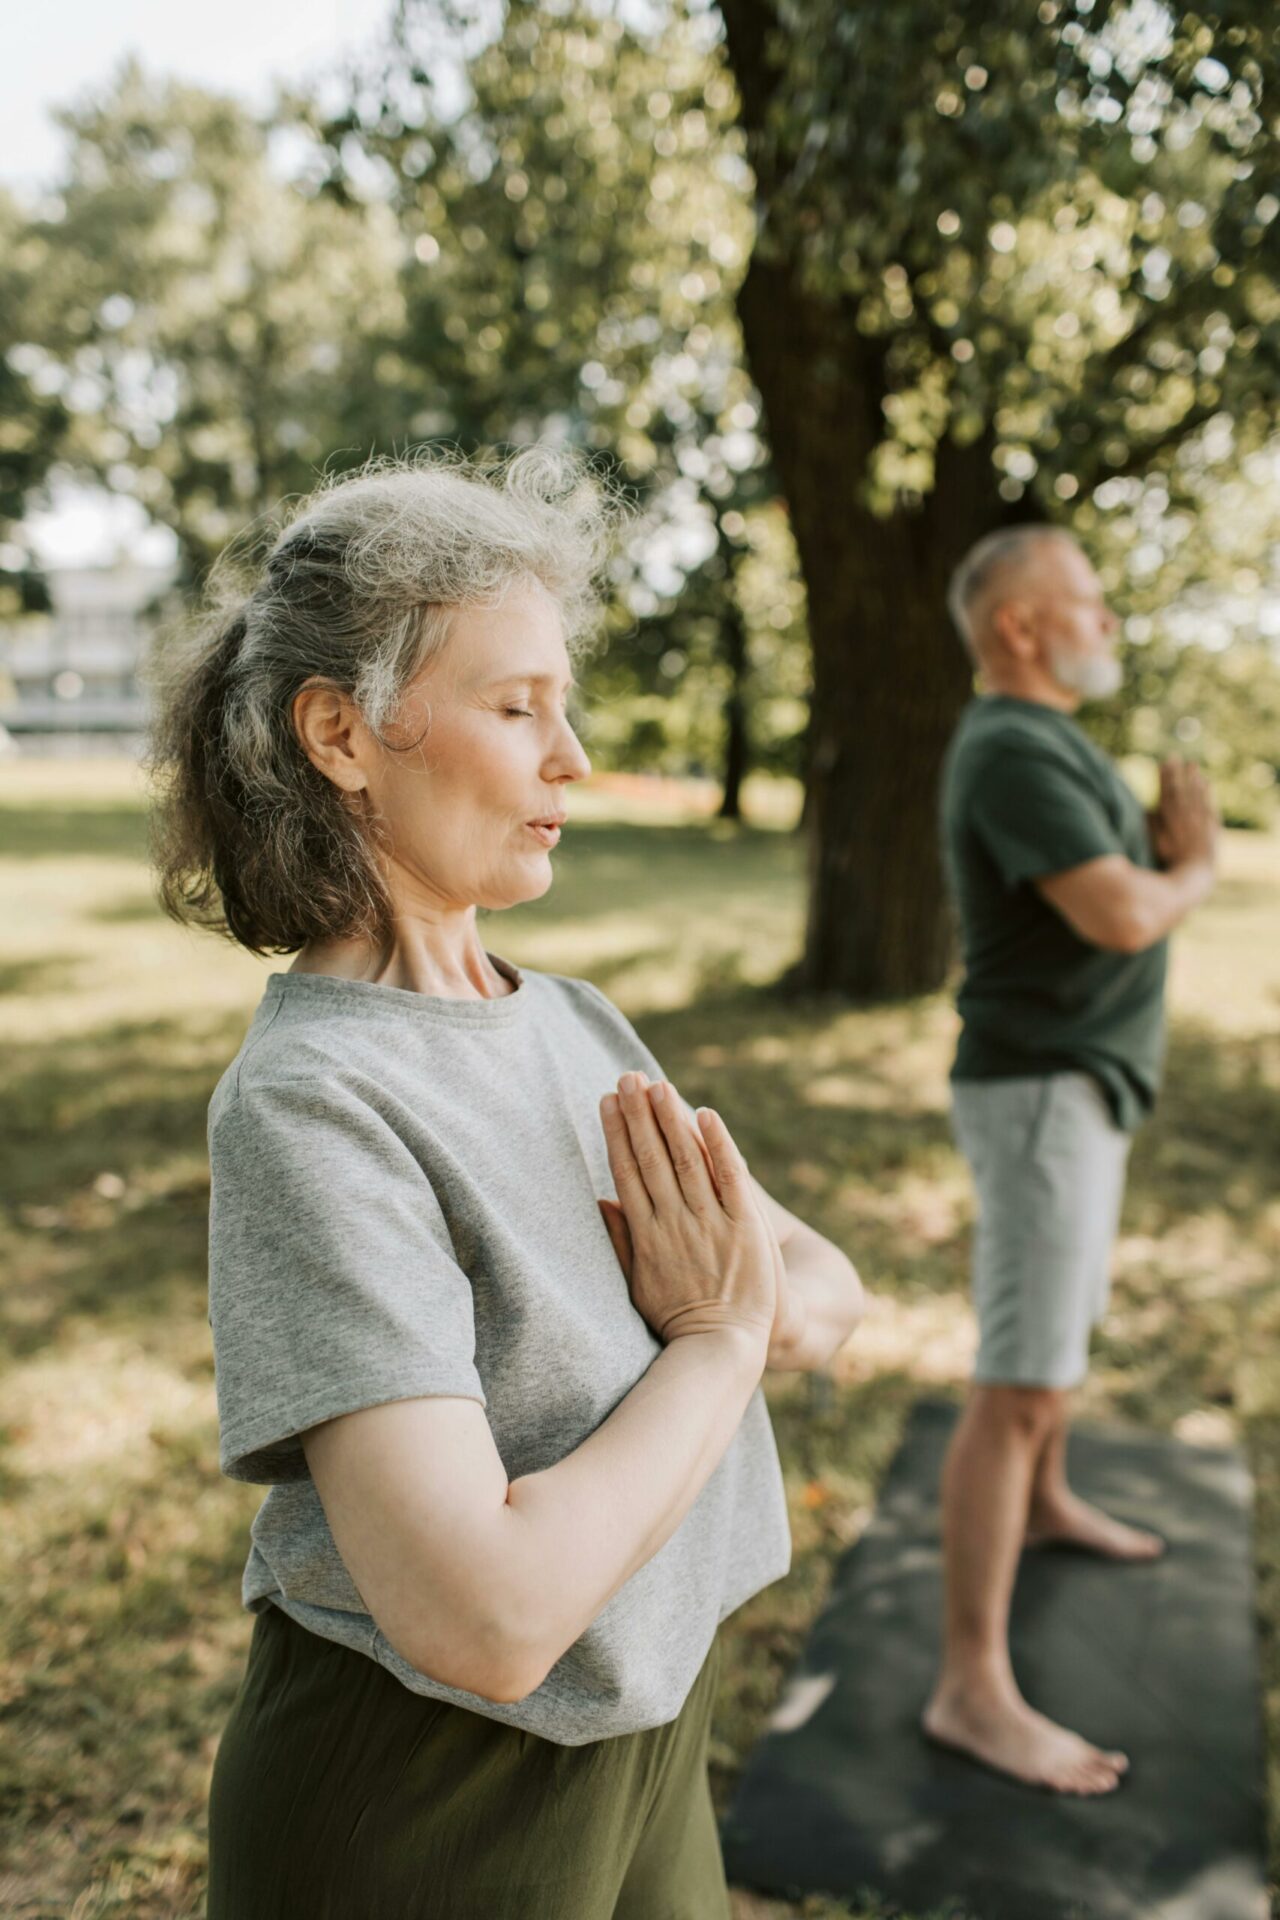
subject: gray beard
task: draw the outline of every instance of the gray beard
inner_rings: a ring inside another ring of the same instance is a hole
[[[1048,658],[1051,673],[1061,686],[1080,695],[1084,700],[1103,700],[1116,693],[1123,683],[1123,670],[1119,661],[1113,656],[1080,656],[1051,649]]]

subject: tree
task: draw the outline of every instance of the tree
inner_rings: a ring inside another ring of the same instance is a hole
[[[38,380],[39,364],[23,351],[41,326],[39,292],[44,261],[41,245],[27,233],[25,216],[9,194],[0,193],[0,604],[0,617],[45,608],[48,599],[35,559],[22,536],[22,518],[55,459],[66,428],[67,412],[57,395]]]
[[[810,803],[811,887],[802,983],[856,997],[934,989],[950,960],[934,815],[938,762],[971,680],[942,608],[949,570],[973,539],[1010,517],[1060,518],[1114,477],[1160,471],[1180,486],[1179,450],[1201,434],[1236,462],[1271,433],[1280,366],[1277,320],[1276,51],[1269,8],[1237,7],[1231,20],[1150,6],[1044,0],[1038,9],[982,2],[853,6],[834,0],[719,0],[758,192],[756,245],[738,299],[749,363],[761,393],[808,590],[814,670]]]
[[[114,491],[131,495],[179,540],[189,575],[199,575],[219,548],[283,496],[313,486],[319,465],[350,465],[404,435],[396,362],[385,344],[401,326],[397,280],[402,240],[384,205],[344,209],[317,195],[305,153],[281,148],[270,127],[234,101],[174,82],[153,81],[130,62],[102,94],[61,115],[70,141],[66,174],[54,210],[29,222],[26,244],[42,251],[45,327],[23,346],[23,364],[67,410],[64,458]]]
[[[752,685],[752,660],[772,649],[748,646],[747,619],[737,587],[749,515],[774,494],[755,395],[743,365],[732,287],[749,248],[750,218],[731,82],[718,66],[715,16],[669,15],[647,34],[590,4],[568,4],[556,10],[510,0],[496,24],[430,0],[408,0],[390,61],[356,87],[338,114],[294,103],[325,145],[333,188],[343,194],[353,158],[385,170],[395,212],[409,240],[402,286],[407,318],[402,351],[421,376],[414,429],[471,447],[556,434],[597,450],[645,509],[619,589],[609,682],[625,663],[640,701],[634,745],[654,751],[655,702],[684,702],[666,739],[705,743],[706,693],[723,701],[724,812],[735,816],[751,750],[749,726],[764,693]],[[671,507],[677,500],[692,540],[666,540]],[[441,47],[459,50],[451,86],[441,86]]]

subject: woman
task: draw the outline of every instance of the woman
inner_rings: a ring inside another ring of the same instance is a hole
[[[570,786],[590,770],[564,710],[610,528],[609,502],[570,457],[533,449],[484,472],[449,458],[392,464],[328,487],[302,505],[241,599],[216,605],[164,688],[153,762],[163,781],[157,848],[164,902],[180,918],[219,928],[255,953],[287,953],[211,1103],[210,1297],[223,1471],[271,1487],[253,1525],[242,1599],[256,1617],[245,1675],[215,1763],[210,1800],[210,1920],[710,1920],[729,1906],[704,1765],[721,1619],[789,1568],[790,1542],[776,1450],[759,1381],[765,1365],[818,1366],[847,1338],[861,1310],[857,1276],[842,1255],[756,1189],[722,1119],[686,1108],[623,1016],[589,983],[519,968],[483,948],[476,917],[545,893]]]

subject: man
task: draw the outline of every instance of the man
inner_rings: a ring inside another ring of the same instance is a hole
[[[1089,560],[1065,533],[1027,527],[989,535],[964,558],[951,583],[949,607],[984,689],[965,711],[945,759],[941,812],[947,868],[960,916],[966,970],[958,1004],[963,1026],[952,1074],[955,1134],[972,1170],[979,1204],[973,1275],[980,1339],[973,1391],[948,1452],[942,1492],[946,1611],[943,1667],[922,1721],[927,1735],[1023,1781],[1066,1793],[1099,1794],[1116,1788],[1129,1763],[1036,1712],[1020,1694],[1008,1655],[1008,1611],[1020,1551],[1027,1540],[1060,1540],[1125,1562],[1153,1558],[1164,1543],[1089,1506],[1069,1488],[1065,1468],[1068,1391],[1085,1377],[1090,1328],[1106,1305],[1110,1248],[1119,1217],[1131,1131],[1152,1106],[1161,1073],[1167,935],[1213,888],[1217,823],[1202,773],[1176,760],[1162,766],[1159,807],[1147,817],[1112,763],[1070,718],[1083,701],[1115,693],[1122,675],[1114,650],[1117,626]]]

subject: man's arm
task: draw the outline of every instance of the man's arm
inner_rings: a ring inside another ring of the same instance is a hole
[[[1171,760],[1161,766],[1161,804],[1151,817],[1153,845],[1166,870],[1154,871],[1135,865],[1119,853],[1095,858],[1055,874],[1035,877],[1033,884],[1085,941],[1105,949],[1127,953],[1140,953],[1164,937],[1209,894],[1214,884],[1218,823],[1203,772],[1189,763]]]
[[[1121,855],[1107,855],[1085,862],[1062,873],[1040,877],[1032,883],[1083,939],[1099,948],[1136,955],[1160,940],[1209,894],[1215,881],[1211,860],[1185,861],[1161,873],[1138,867]]]

